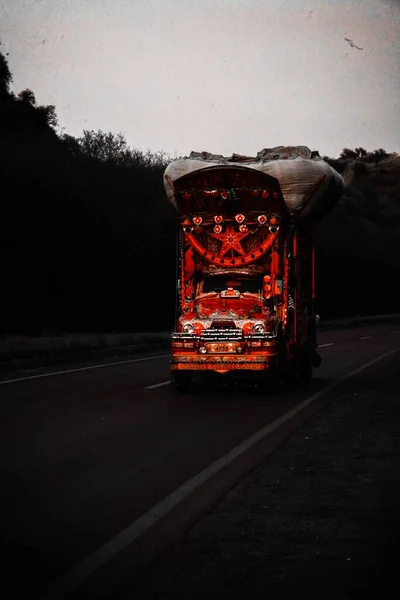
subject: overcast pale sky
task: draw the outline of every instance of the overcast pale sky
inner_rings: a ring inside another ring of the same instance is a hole
[[[61,127],[71,135],[80,136],[84,129],[123,132],[130,147],[181,155],[204,150],[229,156],[232,152],[253,155],[262,148],[280,145],[306,145],[323,155],[338,156],[343,147],[362,146],[369,150],[380,148],[400,152],[400,2],[396,0],[0,0],[0,39],[13,76],[12,90],[33,89],[39,104],[55,104]]]

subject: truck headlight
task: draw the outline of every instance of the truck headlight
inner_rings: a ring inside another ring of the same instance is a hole
[[[190,323],[186,323],[183,327],[183,332],[187,334],[192,334],[194,331],[194,326]]]
[[[258,323],[254,325],[254,332],[259,333],[265,332],[265,325],[262,323]]]

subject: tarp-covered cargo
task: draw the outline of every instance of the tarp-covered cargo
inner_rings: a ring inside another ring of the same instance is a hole
[[[337,203],[341,196],[344,188],[344,182],[340,174],[321,158],[318,152],[312,151],[305,146],[279,146],[262,150],[254,157],[249,157],[237,154],[227,157],[206,152],[191,152],[190,156],[172,161],[167,167],[164,173],[164,182],[167,198],[176,208],[174,182],[185,175],[197,171],[213,167],[234,166],[243,167],[261,172],[275,178],[279,183],[283,198],[289,213],[301,220],[310,218],[317,219],[325,215]]]

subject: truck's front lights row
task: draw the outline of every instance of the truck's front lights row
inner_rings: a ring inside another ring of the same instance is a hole
[[[264,323],[261,322],[254,324],[254,326],[250,323],[246,323],[243,328],[243,331],[246,335],[252,332],[257,333],[263,333],[266,331],[266,327]],[[195,334],[199,335],[203,327],[203,326],[198,323],[185,323],[182,328],[183,333],[190,335]]]

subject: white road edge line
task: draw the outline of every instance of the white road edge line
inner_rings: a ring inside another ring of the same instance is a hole
[[[169,356],[169,354],[155,356],[145,357],[110,363],[95,365],[79,368],[36,375],[2,381],[0,381],[0,385],[8,384],[23,381],[53,376],[60,375],[82,371],[97,369],[106,367],[119,365],[148,360],[152,360],[162,358]]]
[[[153,389],[170,384],[170,382],[169,380],[160,383],[145,387],[145,389]]]
[[[398,352],[399,347],[375,358],[340,378],[314,394],[244,441],[189,480],[118,534],[87,557],[80,563],[67,572],[49,586],[48,591],[42,596],[42,600],[60,600],[75,590],[91,575],[147,530],[179,504],[194,491],[222,469],[250,448],[325,394],[331,391],[344,381],[368,368],[374,364]]]
[[[365,336],[363,337],[359,338],[362,340],[371,338],[371,336]]]
[[[326,347],[334,345],[334,343],[324,343],[326,344],[322,344],[318,345],[318,348]]]

